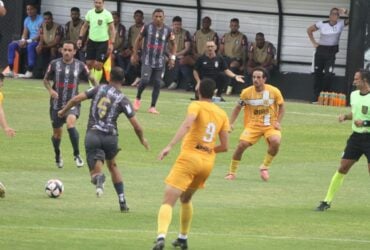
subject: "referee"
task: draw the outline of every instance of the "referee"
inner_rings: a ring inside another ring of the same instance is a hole
[[[335,62],[335,56],[339,49],[339,42],[340,36],[345,26],[349,25],[349,19],[339,19],[339,15],[348,15],[348,10],[343,8],[332,8],[330,11],[329,20],[320,21],[313,25],[307,28],[307,33],[311,42],[316,49],[314,61],[315,71],[314,70],[315,77],[314,88],[313,103],[317,102],[319,95],[321,91],[331,91],[330,87],[331,77],[333,73]],[[320,32],[320,37],[319,42],[316,41],[312,33],[319,30]]]
[[[370,71],[361,69],[355,73],[353,85],[356,86],[357,90],[353,91],[350,97],[351,103],[351,113],[339,116],[339,122],[342,122],[346,120],[352,120],[352,128],[353,132],[349,138],[340,163],[340,166],[332,178],[326,197],[319,205],[316,209],[318,211],[324,211],[331,207],[330,205],[336,192],[342,184],[345,176],[349,171],[355,162],[359,160],[362,155],[366,156],[368,164],[367,166],[370,173],[370,84]]]

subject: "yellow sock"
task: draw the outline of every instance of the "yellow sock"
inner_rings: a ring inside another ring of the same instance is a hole
[[[191,200],[189,203],[183,203],[181,204],[180,215],[180,232],[182,235],[186,235],[189,233],[192,219],[193,215],[193,208]]]
[[[157,219],[158,227],[157,229],[158,235],[163,234],[161,235],[166,235],[168,231],[168,228],[171,222],[172,218],[172,206],[171,206],[167,204],[162,204],[159,210]]]
[[[268,153],[265,155],[265,157],[263,161],[263,165],[268,168],[270,165],[274,157],[275,156],[273,156]]]
[[[240,160],[232,160],[229,167],[229,173],[235,174],[237,170],[237,169],[239,166]]]
[[[99,70],[95,69],[94,74],[94,78],[96,79],[97,83],[100,83],[101,80],[103,75],[103,70],[101,69]]]
[[[95,79],[95,70],[93,67],[90,71],[90,76],[94,77]],[[94,84],[89,80],[88,79],[89,85],[90,87],[94,87]]]

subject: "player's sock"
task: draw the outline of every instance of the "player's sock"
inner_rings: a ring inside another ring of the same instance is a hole
[[[97,83],[100,83],[101,80],[103,75],[103,70],[101,69],[99,70],[95,69],[94,74],[94,78],[96,79]]]
[[[193,208],[191,200],[190,202],[181,204],[180,215],[180,234],[185,236],[189,233],[192,219],[193,215]],[[183,239],[187,239],[185,238],[180,238]]]
[[[90,71],[90,76],[92,76],[95,80],[95,70],[93,67]],[[88,82],[90,87],[94,87],[93,81],[92,83],[88,78]]]
[[[60,147],[61,139],[58,139],[53,136],[52,135],[51,139],[54,149],[56,160],[59,159],[60,155]]]
[[[79,149],[79,134],[76,128],[74,127],[70,128],[67,129],[67,130],[69,134],[70,140],[73,148],[73,152],[74,156],[78,156],[80,154]]]
[[[157,229],[158,235],[166,235],[170,224],[172,219],[172,206],[171,206],[168,204],[162,204],[159,210],[157,219],[158,227]]]
[[[239,167],[240,160],[232,160],[229,167],[229,173],[231,173],[235,175],[238,167]]]
[[[274,157],[275,156],[270,155],[272,154],[266,153],[265,158],[264,156],[263,164],[265,167],[269,167]]]
[[[124,186],[123,182],[118,182],[120,183],[114,183],[114,187],[118,196],[120,202],[121,202],[125,201],[124,194]]]
[[[332,178],[331,182],[328,189],[326,196],[324,200],[325,201],[328,203],[331,203],[335,194],[339,188],[342,184],[345,176],[344,174],[340,173],[337,171]]]

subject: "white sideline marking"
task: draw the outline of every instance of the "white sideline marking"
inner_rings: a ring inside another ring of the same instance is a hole
[[[232,234],[226,233],[214,233],[194,232],[190,233],[194,235],[213,236],[225,237],[248,238],[256,238],[282,240],[288,240],[311,241],[330,241],[343,242],[366,243],[370,243],[370,240],[355,239],[337,238],[330,238],[308,237],[281,236],[261,235],[253,235],[233,233]],[[41,226],[37,227],[17,226],[12,226],[0,225],[0,229],[16,229],[20,231],[25,230],[38,230],[51,231],[49,230],[58,231],[65,231],[72,232],[70,231],[92,232],[125,233],[149,233],[155,235],[155,230],[146,230],[124,229],[118,229],[96,228],[97,229],[91,228],[71,228],[49,227]],[[172,234],[176,234],[178,232],[168,232]]]

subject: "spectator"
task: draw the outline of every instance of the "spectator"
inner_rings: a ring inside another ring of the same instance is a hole
[[[36,48],[37,55],[37,59],[40,63],[40,65],[42,72],[42,77],[47,69],[46,68],[50,61],[56,58],[58,53],[58,49],[60,48],[63,35],[63,27],[53,21],[53,16],[50,11],[46,11],[43,15],[44,19],[44,23],[42,25],[40,29],[40,39],[38,44]]]
[[[94,8],[88,11],[85,17],[85,22],[81,28],[78,41],[77,42],[77,47],[81,49],[83,38],[89,29],[88,36],[89,38],[87,42],[86,49],[86,63],[93,75],[96,81],[99,82],[101,81],[103,74],[103,65],[107,58],[107,55],[113,51],[113,43],[115,39],[115,31],[113,21],[113,16],[108,10],[104,9],[104,0],[94,0]],[[92,85],[91,81],[89,85]]]
[[[123,52],[125,44],[125,40],[126,30],[125,26],[120,23],[120,13],[116,11],[113,11],[112,14],[116,33],[115,40],[113,44],[112,62],[112,67],[116,65],[122,68],[123,69],[125,69],[125,63],[123,59]]]
[[[21,40],[16,41],[12,41],[8,46],[8,63],[10,71],[5,75],[8,77],[14,77],[14,73],[13,71],[15,55],[16,51],[18,51],[23,48],[26,48],[27,52],[27,70],[24,76],[27,78],[31,78],[34,74],[32,72],[36,62],[36,51],[35,49],[38,43],[39,37],[39,29],[43,22],[42,16],[37,14],[37,9],[36,5],[32,4],[28,4],[26,7],[27,17],[25,18],[23,26],[24,26],[21,38]]]
[[[84,23],[84,22],[80,17],[80,9],[77,7],[72,7],[70,11],[70,14],[71,20],[66,23],[65,25],[64,32],[65,30],[64,40],[68,41],[72,41],[73,43],[77,44],[77,42],[81,28]],[[85,49],[78,49],[78,50],[75,56],[78,60],[85,61],[84,51],[83,50]],[[84,48],[84,45],[86,41],[86,36],[85,36],[82,41],[82,48]]]
[[[239,31],[239,19],[235,18],[230,20],[230,32],[225,34],[224,35],[221,40],[220,47],[220,54],[224,56],[227,64],[231,71],[236,74],[242,74],[246,58],[245,56],[246,48],[248,43],[247,38],[244,34]],[[231,94],[236,82],[235,80],[231,80],[228,84],[230,85],[227,88],[226,94],[229,95]]]
[[[209,28],[211,27],[212,21],[210,17],[207,16],[202,19],[202,28],[199,30],[195,32],[193,39],[193,51],[196,58],[197,58],[202,55],[206,52],[206,45],[207,41],[214,41],[215,45],[218,46],[218,36],[216,32]]]
[[[171,28],[164,24],[164,11],[161,9],[154,9],[152,16],[153,22],[144,26],[136,40],[131,58],[131,62],[136,65],[139,63],[138,50],[143,47],[142,56],[142,78],[139,85],[134,105],[135,112],[141,107],[141,96],[147,85],[151,82],[153,83],[153,87],[151,104],[148,112],[154,114],[160,114],[155,107],[159,96],[161,79],[162,74],[165,64],[165,50],[170,43],[170,50],[169,68],[173,68],[176,58],[175,54],[176,50],[175,38]]]
[[[263,33],[259,32],[260,33],[257,33],[255,38],[255,42],[252,42],[249,48],[248,56],[247,71],[248,75],[251,76],[254,69],[258,67],[260,67],[264,68],[268,75],[270,74],[276,64],[276,61],[274,60],[275,54],[275,49],[272,43],[265,41],[265,38]]]
[[[176,89],[180,83],[180,79],[187,84],[188,87],[193,85],[192,80],[193,82],[192,75],[192,65],[195,63],[190,54],[191,52],[191,38],[190,33],[186,30],[182,28],[182,18],[179,16],[175,16],[172,21],[173,28],[173,32],[175,36],[176,50],[176,59],[174,68],[166,71],[166,78],[168,77],[172,82],[168,88],[169,89]]]
[[[128,40],[127,47],[124,51],[124,55],[125,59],[126,57],[130,58],[133,51],[133,48],[136,40],[139,35],[141,30],[144,25],[143,18],[144,20],[144,15],[143,11],[139,10],[135,10],[133,18],[134,16],[135,23],[129,28],[128,35]],[[139,65],[133,65],[129,62],[127,69],[126,67],[126,72],[128,80],[131,84],[132,81],[132,86],[137,86],[140,80],[140,70],[141,66],[139,61]],[[141,47],[139,51],[138,52],[140,56],[141,54]],[[136,79],[133,81],[131,80]]]
[[[330,11],[329,20],[321,21],[307,28],[307,33],[313,45],[316,50],[314,59],[315,71],[314,70],[315,78],[312,103],[316,103],[319,95],[321,91],[331,91],[331,84],[333,72],[334,71],[335,59],[336,54],[339,50],[339,42],[340,36],[345,26],[349,25],[349,20],[340,20],[339,17],[342,14],[348,15],[348,10],[344,9],[332,8]],[[313,36],[313,32],[317,31],[320,30],[320,38],[318,43]]]
[[[195,88],[196,92],[199,87],[200,81],[203,79],[208,78],[212,79],[216,82],[216,86],[217,90],[216,95],[221,101],[226,101],[222,97],[222,92],[225,86],[225,78],[222,73],[226,74],[227,76],[236,80],[240,82],[244,83],[243,76],[237,75],[228,69],[226,62],[223,57],[223,56],[216,54],[217,47],[214,41],[211,40],[206,42],[206,46],[207,50],[202,56],[198,58],[195,64],[193,74],[197,84]],[[197,94],[195,96],[195,100],[199,99]]]

